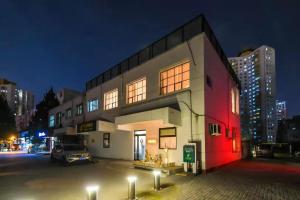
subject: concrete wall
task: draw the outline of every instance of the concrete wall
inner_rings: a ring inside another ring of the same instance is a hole
[[[232,147],[232,139],[226,137],[226,132],[225,128],[229,128],[232,133],[232,127],[236,127],[238,131],[237,132],[237,143],[241,144],[240,143],[240,122],[239,115],[232,113],[231,104],[231,88],[237,86],[232,79],[230,75],[221,61],[215,50],[207,39],[205,39],[205,61],[205,76],[209,76],[212,83],[212,88],[205,84],[205,128],[206,132],[205,137],[205,144],[206,150],[205,154],[206,158],[206,169],[208,169],[222,165],[237,160],[241,158],[241,151],[234,153]],[[221,125],[221,136],[213,136],[209,134],[209,123],[216,123]],[[212,119],[211,117],[216,118]]]
[[[90,132],[89,135],[85,136],[87,141],[87,146],[90,152],[93,156],[107,158],[111,158],[129,160],[133,160],[133,134],[129,132],[122,131],[118,131],[110,134],[110,147],[108,148],[103,148],[103,133],[101,132]]]

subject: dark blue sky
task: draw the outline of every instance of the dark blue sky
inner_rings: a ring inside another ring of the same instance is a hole
[[[287,100],[289,115],[300,114],[300,77],[300,38],[300,0],[283,0],[221,1],[206,0],[183,1],[153,0],[149,1],[81,0],[0,0],[0,76],[17,82],[20,87],[32,91],[39,101],[44,92],[52,86],[57,90],[64,87],[83,90],[86,81],[125,58],[155,40],[199,14],[204,12],[228,57],[236,56],[239,51],[246,47],[257,47],[264,44],[274,47],[276,51],[277,73],[277,87],[278,99]]]

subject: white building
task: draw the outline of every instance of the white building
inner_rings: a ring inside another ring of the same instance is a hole
[[[254,50],[252,49],[248,49],[240,53],[238,57],[229,58],[233,68],[235,71],[241,82],[241,123],[242,133],[243,137],[251,137],[255,143],[266,142],[275,142],[276,140],[277,127],[276,110],[276,85],[275,52],[273,48],[266,46],[262,46]]]
[[[160,39],[91,80],[87,82],[85,95],[76,98],[51,110],[49,117],[49,126],[65,130],[59,131],[64,134],[80,134],[85,136],[87,146],[94,156],[130,160],[147,160],[147,156],[160,159],[165,163],[174,163],[180,167],[183,163],[183,146],[189,143],[197,143],[196,159],[201,170],[208,170],[241,158],[240,144],[239,91],[239,82],[227,59],[208,24],[203,16],[199,16],[186,24]],[[76,124],[76,129],[69,130]]]

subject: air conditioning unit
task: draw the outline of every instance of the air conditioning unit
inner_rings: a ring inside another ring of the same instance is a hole
[[[210,135],[214,136],[218,136],[221,135],[221,126],[218,124],[209,124],[209,131]]]

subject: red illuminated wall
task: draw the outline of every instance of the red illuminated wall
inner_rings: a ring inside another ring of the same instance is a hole
[[[232,86],[236,86],[235,82],[232,80],[231,76],[221,61],[221,60],[212,46],[205,36],[204,55],[205,93],[205,135],[206,169],[208,169],[220,166],[241,158],[240,135],[240,120],[239,115],[231,113],[231,90]],[[216,123],[221,125],[221,135],[215,136],[210,135],[208,127],[209,127],[209,123]],[[232,138],[226,137],[226,128],[229,128],[231,133],[234,126],[236,129],[236,136],[237,152],[233,152],[233,142]],[[207,86],[206,79],[207,74],[211,80],[211,87]],[[217,121],[211,118],[217,119]],[[217,122],[219,121],[224,123]]]

